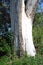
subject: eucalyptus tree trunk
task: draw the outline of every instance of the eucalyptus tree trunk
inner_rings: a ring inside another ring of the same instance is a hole
[[[26,51],[28,55],[33,56],[35,56],[36,52],[33,42],[32,33],[32,24],[34,17],[34,16],[36,9],[37,4],[37,0],[10,0],[11,3],[10,10],[11,22],[12,32],[14,36],[14,40],[15,52],[16,50],[17,54],[22,55],[24,51],[25,52]]]
[[[11,2],[10,7],[10,11],[11,23],[11,27],[14,38],[14,43],[11,43],[14,45],[14,49],[12,50],[16,51],[17,55],[20,55],[18,56],[22,55],[23,52],[21,51],[23,51],[22,46],[23,43],[22,40],[23,42],[22,37],[22,26],[21,28],[22,22],[22,0],[10,0],[10,4]]]

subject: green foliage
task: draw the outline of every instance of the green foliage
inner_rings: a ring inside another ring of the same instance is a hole
[[[10,48],[9,49],[8,42],[7,44],[5,39],[2,39],[0,43],[0,47],[1,45],[0,50],[0,51],[7,52],[8,52]]]
[[[14,58],[14,60],[11,60],[10,57],[6,56],[0,57],[0,65],[43,65],[43,57],[40,55],[38,54],[34,57],[32,57],[24,56],[20,58]]]
[[[43,15],[42,17],[41,13],[36,13],[33,26],[33,39],[35,44],[36,50],[39,54],[43,55]]]
[[[12,65],[22,65],[22,63],[21,59],[17,58],[18,59],[13,60]]]
[[[9,33],[7,34],[5,35],[7,36],[1,36],[0,39],[0,54],[6,53],[7,54],[11,53],[11,48],[12,44],[11,46],[12,40],[12,35],[13,34]]]
[[[11,61],[9,57],[7,56],[2,56],[4,57],[0,57],[0,65],[11,65],[10,61]]]

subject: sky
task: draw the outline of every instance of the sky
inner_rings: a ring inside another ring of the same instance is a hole
[[[43,10],[43,2],[41,5],[41,6]]]
[[[38,10],[36,11],[41,12],[42,9],[43,11],[43,0],[39,0],[38,3],[39,1],[38,6]]]
[[[40,6],[40,4],[38,4],[38,10],[36,11],[41,12],[42,9],[43,11],[43,1]]]

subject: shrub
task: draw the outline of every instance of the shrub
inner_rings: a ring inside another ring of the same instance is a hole
[[[12,37],[11,33],[7,33],[5,36],[1,36],[0,39],[0,56],[3,55],[12,53],[11,52],[11,48],[12,44],[11,46]]]

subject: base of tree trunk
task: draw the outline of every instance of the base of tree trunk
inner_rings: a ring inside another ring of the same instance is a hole
[[[32,33],[32,21],[31,17],[27,17],[24,11],[22,13],[22,31],[23,43],[23,50],[27,52],[27,54],[31,56],[35,56],[36,52],[33,42]]]

